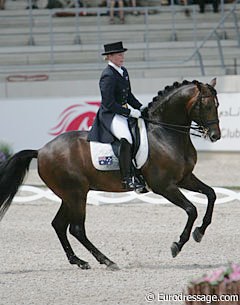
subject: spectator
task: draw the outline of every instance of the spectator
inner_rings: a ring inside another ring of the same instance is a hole
[[[205,4],[208,2],[205,0],[199,0],[199,3],[200,13],[204,13],[205,11]],[[211,0],[212,2],[213,9],[214,13],[218,13],[219,9],[218,8],[219,4],[219,0]]]
[[[132,1],[129,0],[128,2],[131,2],[132,7],[136,8],[136,0],[130,0]],[[137,16],[138,14],[138,13],[135,9],[133,12],[133,15]]]
[[[5,9],[5,0],[0,0],[0,9],[3,10]]]
[[[173,5],[172,4],[182,5],[185,6],[184,12],[187,17],[190,17],[190,11],[188,7],[189,4],[192,4],[192,0],[175,0],[171,1],[171,0],[169,2],[169,4]]]
[[[190,12],[187,6],[188,6],[188,0],[182,0],[182,4],[187,7],[185,9],[184,11],[186,16],[189,17],[190,16]]]
[[[27,5],[26,9],[32,8],[33,9],[38,9],[37,0],[27,0],[28,5]]]
[[[81,8],[86,6],[83,3],[83,1],[78,0],[77,3],[73,0],[48,0],[47,6],[46,7],[47,9],[62,8],[74,8],[76,6]],[[86,14],[82,13],[80,13],[84,15]],[[75,13],[74,14],[75,16]]]
[[[114,18],[114,9],[116,4],[118,4],[119,11],[118,12],[120,20],[120,23],[123,24],[125,23],[124,13],[123,8],[124,8],[124,4],[123,0],[110,0],[110,18],[109,22],[110,24],[114,24],[115,23]]]
[[[99,3],[99,7],[106,7],[107,5],[107,0],[102,0],[100,4]]]

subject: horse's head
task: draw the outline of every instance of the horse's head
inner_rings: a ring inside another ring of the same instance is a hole
[[[218,112],[218,105],[219,105],[217,97],[217,93],[214,88],[216,84],[216,78],[211,80],[210,84],[203,84],[196,81],[194,82],[198,90],[197,91],[196,96],[189,100],[186,105],[187,111],[190,119],[197,123],[202,129],[202,131],[205,135],[209,137],[213,143],[221,138],[221,134],[219,125]]]
[[[219,125],[218,112],[218,104],[217,93],[214,88],[216,84],[216,79],[213,79],[209,84],[205,84],[195,81],[190,82],[185,80],[181,83],[176,82],[171,86],[166,86],[163,91],[159,91],[157,96],[153,98],[152,102],[148,104],[148,108],[143,111],[142,115],[147,121],[157,125],[162,125],[169,129],[185,133],[188,133],[187,129],[189,129],[192,121],[196,122],[199,126],[198,130],[206,136],[209,136],[210,140],[213,142],[217,141],[221,136]]]

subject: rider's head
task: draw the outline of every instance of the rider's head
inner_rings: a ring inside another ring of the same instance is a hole
[[[105,44],[104,47],[104,53],[101,54],[104,55],[106,60],[110,60],[112,62],[116,65],[120,67],[123,65],[124,59],[124,52],[128,50],[127,49],[123,47],[123,45],[121,41],[119,42],[117,42],[109,44]]]

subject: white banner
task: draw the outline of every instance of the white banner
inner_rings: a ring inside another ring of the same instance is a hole
[[[3,141],[9,143],[13,148],[15,152],[24,149],[38,149],[61,133],[72,130],[87,130],[91,126],[100,102],[99,97],[93,96],[95,97],[88,96],[90,97],[76,98],[54,98],[17,100],[9,99],[0,101],[1,108],[0,117],[0,142]]]
[[[71,130],[86,130],[91,126],[100,102],[100,96],[86,96],[78,98],[74,97],[64,98],[18,99],[12,99],[0,100],[1,109],[0,114],[0,140],[10,144],[15,152],[24,149],[38,149],[58,135],[63,132]],[[195,146],[198,150],[211,151],[240,151],[240,93],[224,93],[218,95],[220,105],[219,112],[220,125],[222,133],[222,137],[217,143],[212,143],[203,139],[192,137]],[[145,104],[151,101],[154,96],[146,95],[141,95],[137,96],[140,101]]]

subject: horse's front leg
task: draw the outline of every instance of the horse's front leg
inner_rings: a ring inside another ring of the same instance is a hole
[[[206,229],[210,224],[211,223],[214,206],[214,204],[216,200],[216,196],[215,192],[212,188],[205,184],[201,181],[193,174],[191,174],[191,175],[184,179],[179,186],[188,190],[196,192],[205,194],[208,198],[208,202],[206,212],[204,216],[203,221],[201,226],[196,228],[193,233],[193,237],[196,242],[200,242],[202,238],[205,233]]]
[[[195,206],[182,194],[175,184],[174,186],[168,187],[161,191],[163,192],[154,191],[153,189],[154,192],[160,194],[170,201],[171,202],[185,210],[188,216],[188,219],[185,227],[182,233],[178,242],[173,242],[172,246],[171,247],[172,256],[176,258],[177,255],[181,250],[185,243],[189,240],[192,228],[195,220],[196,220],[197,216],[197,210]]]

